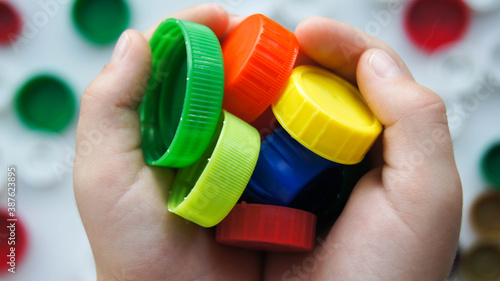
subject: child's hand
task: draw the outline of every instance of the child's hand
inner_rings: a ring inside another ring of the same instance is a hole
[[[146,32],[146,38],[136,31],[127,30],[119,41],[111,61],[87,89],[82,99],[74,174],[74,185],[77,204],[94,253],[99,280],[268,280],[444,280],[450,268],[459,235],[461,212],[461,187],[453,157],[452,146],[447,126],[444,105],[438,96],[415,82],[399,57],[386,45],[348,25],[324,18],[313,18],[301,23],[296,32],[303,53],[318,63],[357,83],[368,104],[385,126],[380,165],[362,179],[355,189],[341,217],[313,254],[268,254],[265,258],[259,253],[222,246],[216,243],[212,230],[202,228],[168,212],[164,194],[160,191],[172,183],[174,173],[168,169],[147,166],[142,156],[140,126],[137,110],[149,78],[151,54],[147,41],[155,27]],[[182,10],[170,16],[207,25],[221,38],[242,19],[230,16],[217,5],[207,4]],[[398,62],[402,70],[395,69],[386,52]]]
[[[317,63],[356,83],[369,106],[385,127],[380,146],[372,149],[379,162],[373,170],[358,182],[342,214],[326,237],[323,248],[318,248],[313,258],[308,261],[305,255],[272,254],[267,256],[264,275],[270,280],[313,280],[445,280],[449,273],[457,249],[462,213],[462,196],[461,185],[454,158],[452,144],[447,122],[445,105],[440,97],[428,89],[416,83],[401,58],[389,47],[379,40],[349,25],[328,18],[314,17],[303,21],[295,30],[302,51]],[[310,260],[317,261],[312,271]]]
[[[161,191],[172,184],[173,170],[146,166],[141,148],[140,124],[137,109],[146,88],[151,68],[151,52],[146,38],[137,31],[128,30],[121,36],[110,63],[87,89],[82,97],[80,119],[78,127],[74,175],[75,194],[79,210],[93,250],[99,280],[195,280],[207,276],[214,280],[259,280],[261,264],[260,254],[225,247],[216,243],[211,230],[202,228],[167,211],[165,198]],[[218,36],[222,36],[236,18],[230,18],[223,9],[215,5],[202,5],[182,10],[170,16],[199,23],[209,26]],[[100,139],[94,146],[89,140]],[[154,28],[148,32],[150,37]]]

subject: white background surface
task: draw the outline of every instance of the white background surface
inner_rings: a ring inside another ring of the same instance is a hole
[[[110,58],[113,46],[95,47],[80,37],[73,27],[70,17],[71,1],[61,1],[56,11],[45,25],[37,27],[25,44],[0,48],[0,162],[2,171],[6,171],[6,165],[17,165],[20,183],[17,194],[18,213],[29,231],[31,245],[26,259],[18,268],[18,274],[0,274],[0,280],[95,280],[92,256],[76,207],[73,195],[71,172],[64,174],[62,180],[57,179],[50,163],[60,163],[70,168],[74,150],[74,137],[76,122],[62,135],[43,136],[24,128],[16,118],[12,109],[9,105],[12,94],[27,79],[38,72],[53,73],[65,79],[80,97],[87,84],[95,77]],[[500,73],[500,50],[494,58],[494,46],[500,46],[500,12],[474,13],[473,23],[464,40],[453,48],[431,56],[418,50],[406,38],[401,24],[403,13],[389,13],[384,0],[320,0],[310,1],[218,0],[214,2],[226,7],[231,13],[245,14],[264,13],[292,30],[300,20],[312,15],[325,15],[349,23],[363,30],[368,31],[390,44],[404,59],[418,81],[442,94],[449,106],[455,140],[455,153],[464,188],[464,219],[461,246],[465,249],[474,243],[475,236],[468,223],[468,211],[473,199],[486,188],[478,169],[480,156],[493,140],[500,140],[500,77],[493,78],[492,73]],[[132,13],[131,27],[142,31],[152,24],[178,9],[203,1],[150,1],[128,0]],[[14,3],[28,22],[35,23],[33,16],[43,10],[40,4],[49,0],[35,1],[19,0]],[[28,150],[47,143],[55,152],[34,162]],[[470,67],[456,67],[451,70],[452,76],[440,65],[450,57],[461,65],[468,61]],[[5,172],[0,173],[0,206],[6,205]],[[44,171],[43,176],[51,175],[56,182],[46,187],[39,187],[40,170]],[[496,84],[496,88],[481,96],[473,94],[487,80],[489,85]],[[448,90],[463,83],[463,93]]]

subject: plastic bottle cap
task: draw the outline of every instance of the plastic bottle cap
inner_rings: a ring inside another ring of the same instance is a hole
[[[481,165],[482,173],[485,179],[492,184],[494,188],[500,191],[500,141],[490,146],[490,147],[484,154],[481,161]]]
[[[167,19],[158,26],[150,41],[153,56],[151,77],[142,103],[139,109],[142,127],[142,146],[146,162],[151,165],[174,167],[186,167],[197,161],[205,151],[214,134],[221,111],[224,88],[224,74],[222,53],[217,36],[207,27],[199,24],[173,19]]]
[[[17,37],[21,31],[22,25],[21,17],[16,9],[12,5],[5,1],[0,1],[0,45],[6,45],[14,41]]]
[[[462,259],[463,263],[462,269],[465,275],[468,279],[466,280],[477,281],[500,281],[500,248],[498,243],[486,241],[483,241],[472,248]]]
[[[118,39],[120,35],[127,27],[130,19],[129,8],[125,0],[76,0],[72,11],[73,21],[77,29],[85,38],[94,43],[99,44],[106,44],[111,43]]]
[[[259,132],[261,136],[261,140],[264,140],[267,136],[272,134],[274,130],[281,127],[274,114],[272,111],[272,107],[270,105],[258,118],[251,123],[250,124],[259,131]]]
[[[24,185],[33,188],[42,189],[54,187],[62,183],[63,176],[67,176],[67,173],[55,168],[63,166],[66,167],[65,152],[63,148],[63,141],[57,138],[39,138],[31,139],[26,142],[21,144],[23,148],[20,154],[20,165],[24,176],[20,178]]]
[[[1,239],[0,246],[0,274],[12,274],[7,271],[11,267],[9,263],[11,258],[7,255],[11,255],[11,247],[15,247],[15,261],[16,273],[18,268],[22,268],[21,265],[29,248],[29,238],[28,233],[22,219],[16,212],[14,216],[10,216],[10,213],[6,211],[7,206],[3,206],[0,209],[0,235]],[[12,231],[15,231],[15,245],[11,245],[7,243]],[[17,221],[7,221],[10,219],[17,219]],[[13,224],[16,226],[12,228],[7,228]]]
[[[466,32],[471,22],[471,12],[468,6],[461,0],[413,0],[408,6],[404,18],[404,25],[406,33],[414,44],[425,51],[431,52],[443,45],[451,43],[460,40]]]
[[[240,198],[249,180],[257,161],[260,145],[260,138],[258,132],[248,124],[224,110],[218,129],[204,155],[193,165],[178,171],[168,198],[168,207],[170,211],[184,218],[204,227],[212,227],[224,219]]]
[[[312,180],[301,190],[290,204],[289,207],[304,210],[318,215],[322,215],[326,208],[331,206],[334,203],[332,199],[337,199],[342,186],[344,165],[339,164],[324,171]]]
[[[341,164],[354,164],[361,161],[380,133],[383,127],[365,103],[359,91],[345,80],[326,70],[312,66],[300,66],[294,69],[286,87],[281,96],[274,102],[273,107],[274,114],[279,122],[291,136],[308,149],[325,158]]]
[[[289,206],[303,188],[322,172],[331,167],[340,165],[330,161],[312,152],[293,139],[282,127],[274,131],[272,135],[267,136],[262,143],[258,161],[245,193],[244,197],[248,202],[284,206]]]
[[[225,77],[226,81],[223,108],[245,121],[251,123],[268,108],[282,90],[291,72],[298,54],[299,44],[293,33],[261,14],[251,15],[238,25],[228,36],[222,45],[225,67]]]
[[[367,156],[364,160],[359,163],[354,165],[347,165],[343,166],[343,170],[342,181],[338,192],[336,196],[326,201],[322,210],[316,211],[318,215],[318,231],[322,229],[329,229],[341,214],[349,198],[352,191],[359,180],[363,176],[371,169],[370,160]]]
[[[306,252],[314,249],[316,218],[314,214],[304,211],[292,208],[269,205],[253,204],[248,204],[244,202],[236,205],[228,216],[217,226],[216,233],[216,238],[217,242],[231,246],[250,249],[254,250],[276,252]]]
[[[450,48],[446,46],[435,51],[431,56],[428,70],[429,80],[433,82],[433,90],[437,92],[446,101],[459,100],[474,92],[479,85],[481,78],[483,69],[480,62],[477,57],[473,55],[474,50],[468,46],[461,45]]]
[[[59,133],[66,129],[71,122],[75,114],[76,106],[76,99],[71,89],[61,79],[51,75],[42,74],[31,78],[18,90],[15,99],[15,106],[17,114],[26,126],[33,129]]]
[[[474,52],[478,54],[475,58],[480,62],[481,74],[484,79],[479,81],[480,83],[475,90],[480,91],[477,93],[482,93],[486,94],[488,92],[495,93],[495,84],[500,83],[500,36],[493,36],[496,30],[492,31],[497,27],[493,25],[490,25],[491,30],[488,34],[486,30],[485,32],[487,35],[482,37],[480,41],[475,41],[473,46],[475,47]],[[500,1],[498,1],[499,6],[500,5]]]
[[[495,192],[488,192],[476,199],[472,206],[471,211],[471,217],[472,223],[477,231],[483,236],[490,238],[500,239],[500,194]]]

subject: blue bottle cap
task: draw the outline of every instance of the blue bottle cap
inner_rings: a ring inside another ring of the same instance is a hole
[[[330,161],[310,151],[295,140],[282,128],[274,130],[273,134],[266,137],[262,144],[257,164],[253,174],[242,198],[243,200],[248,202],[283,206],[288,206],[304,188],[315,178],[324,171],[333,167],[340,167],[340,164]]]

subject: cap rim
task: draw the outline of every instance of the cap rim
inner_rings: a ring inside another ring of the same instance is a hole
[[[198,160],[194,165],[179,170],[171,190],[168,201],[168,206],[170,211],[186,219],[205,227],[211,227],[222,221],[235,205],[243,192],[250,178],[256,164],[260,147],[260,136],[255,129],[240,119],[224,110],[223,115],[222,128],[219,136],[213,136],[217,143],[212,151],[207,151],[202,159]],[[192,176],[200,173],[200,169],[203,169],[197,179]],[[186,191],[190,192],[184,197]]]
[[[250,194],[254,192],[252,197],[259,203],[270,204],[282,206],[288,206],[304,188],[318,175],[329,168],[339,164],[330,161],[312,152],[300,144],[289,135],[282,127],[273,131],[273,134],[266,137],[261,146],[261,152],[254,172],[245,193]]]
[[[224,87],[224,72],[221,49],[216,35],[206,26],[170,18],[162,22],[153,35],[150,43],[153,55],[153,64],[151,78],[140,109],[143,141],[142,145],[146,162],[152,165],[182,168],[191,165],[199,159],[206,149],[215,131],[221,110]],[[186,67],[186,79],[180,85],[175,75],[183,75],[178,68]],[[175,115],[169,115],[171,118],[158,118],[158,114],[167,114],[181,107],[182,111]],[[183,54],[179,48],[185,48],[185,64]],[[160,109],[160,105],[165,105],[168,109]],[[158,105],[160,98],[166,101]],[[180,94],[184,97],[176,96]]]
[[[288,252],[306,252],[314,249],[315,232],[316,222],[316,215],[305,211],[291,208],[278,206],[257,204],[248,204],[244,202],[236,205],[228,216],[217,226],[216,233],[216,239],[219,243],[238,247],[249,248],[254,250]]]
[[[483,177],[489,182],[498,190],[500,190],[500,176],[495,168],[500,165],[500,141],[497,141],[489,146],[484,152],[482,157],[480,166]]]
[[[496,238],[496,239],[500,238],[500,224],[492,225],[495,217],[484,218],[484,213],[487,212],[499,211],[500,207],[492,210],[489,206],[496,205],[500,206],[497,202],[500,202],[500,194],[496,192],[491,191],[485,193],[475,200],[471,208],[470,218],[475,229],[481,236],[485,237]],[[492,204],[492,202],[496,202],[498,204]],[[500,217],[500,213],[498,213],[497,217]]]
[[[25,221],[21,215],[21,218],[17,212],[14,217],[18,219],[15,224],[16,239],[15,254],[15,260],[16,266],[18,266],[25,263],[28,255],[29,255],[32,247],[30,231],[27,224],[23,222]],[[11,245],[5,242],[0,245],[0,254],[4,254],[0,260],[7,262],[0,264],[0,271],[5,269],[5,273],[9,267],[10,269],[9,263],[10,259],[8,256],[10,252]],[[8,219],[13,218],[7,210],[7,206],[0,208],[0,218],[2,222],[2,234],[9,234],[11,228],[3,228],[5,226],[9,225]],[[6,224],[3,225],[3,221]]]
[[[464,37],[470,27],[472,14],[468,5],[462,0],[442,0],[438,1],[432,0],[412,0],[407,6],[404,15],[403,24],[404,30],[407,36],[414,45],[424,51],[432,53],[437,49],[442,46],[456,43]],[[446,30],[446,36],[443,36],[444,33],[440,28],[438,19],[432,19],[428,12],[430,10],[443,10],[442,3],[452,3],[453,7],[446,7],[448,14],[448,19],[452,16],[459,17],[459,25],[455,22],[446,22],[446,26],[457,26],[458,30]],[[423,11],[424,9],[427,16],[427,20],[423,25],[421,20]],[[430,30],[422,30],[422,28],[428,29]],[[432,24],[428,23],[433,20]],[[429,32],[432,28],[432,33]],[[433,6],[428,7],[429,4]]]
[[[25,126],[31,129],[41,131],[52,133],[60,133],[67,129],[74,117],[76,109],[76,98],[73,91],[67,83],[55,75],[49,74],[38,74],[31,77],[18,89],[14,98],[14,102],[16,114]],[[47,107],[54,107],[53,103],[48,104],[43,102],[40,98],[41,94],[45,95],[50,94],[51,101],[59,101],[64,102],[64,106],[57,108],[57,110],[47,110]],[[44,106],[46,112],[50,111],[51,116],[50,121],[46,120],[37,120],[39,113],[33,112],[38,109],[43,110]],[[48,93],[42,91],[51,84],[53,90]],[[42,84],[46,86],[36,86]]]
[[[119,18],[118,20],[114,19],[108,14],[104,14],[100,9],[96,9],[93,4],[93,2],[102,2],[97,0],[76,0],[73,5],[72,12],[72,19],[75,27],[82,36],[90,42],[99,45],[103,45],[111,43],[118,39],[120,35],[126,28],[130,21],[130,10],[126,1],[122,0],[115,0],[112,2],[115,6],[111,9],[106,9],[115,12]],[[97,28],[91,24],[89,25],[88,17],[92,18],[91,22],[96,20],[96,16],[99,19],[108,18],[107,28]]]
[[[462,270],[465,276],[474,280],[481,280],[500,281],[500,272],[495,268],[496,272],[496,276],[492,276],[486,273],[477,271],[475,265],[477,262],[478,255],[484,255],[486,250],[486,254],[492,254],[499,258],[500,258],[500,245],[494,241],[484,240],[475,244],[464,256],[462,260]],[[489,260],[492,256],[487,256]],[[491,267],[487,268],[487,269],[491,270]],[[484,260],[484,257],[480,260]]]
[[[331,81],[339,88],[344,88],[348,87],[353,93],[357,93],[358,97],[364,102],[364,101],[359,91],[343,79],[328,71],[314,66],[299,66],[294,69],[286,87],[279,99],[275,100],[272,108],[277,120],[290,135],[301,144],[310,150],[324,158],[342,164],[356,164],[360,162],[375,141],[382,130],[382,126],[371,111],[364,111],[364,114],[371,116],[373,121],[370,126],[361,126],[350,124],[345,124],[335,118],[336,112],[329,112],[320,105],[311,100],[310,94],[301,86],[302,81],[299,78],[303,73],[316,72],[333,79]]]
[[[7,29],[4,30],[5,26],[0,27],[4,31],[0,33],[0,46],[4,46],[9,44],[16,40],[20,33],[22,28],[22,20],[18,10],[13,5],[6,1],[0,1],[0,8],[6,9],[7,15],[12,17],[12,21],[7,23]]]
[[[261,28],[257,40],[254,44],[248,58],[243,66],[239,70],[238,76],[231,81],[226,81],[226,94],[224,99],[223,108],[231,112],[245,121],[250,123],[256,119],[272,102],[277,97],[284,86],[292,70],[298,54],[298,42],[294,34],[277,23],[261,14],[255,14],[244,20],[233,32],[242,32],[246,30],[244,26],[256,18],[260,19]],[[249,46],[244,46],[238,45],[236,50],[229,37],[222,47],[225,58],[229,56],[235,56],[238,52],[237,50]],[[226,64],[231,63],[231,59],[224,59]]]

